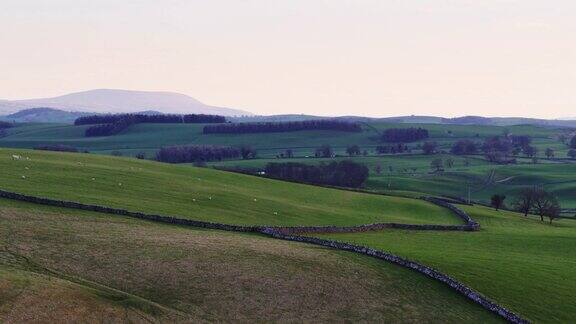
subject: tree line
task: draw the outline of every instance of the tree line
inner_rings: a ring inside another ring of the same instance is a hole
[[[93,115],[80,117],[75,120],[74,125],[85,125],[106,124],[115,123],[124,120],[128,120],[132,123],[225,123],[226,121],[225,117],[217,115],[193,114],[180,115],[174,114],[157,114],[153,115],[141,114],[108,114],[104,115]]]
[[[214,115],[164,115],[126,114],[111,114],[107,115],[96,115],[80,117],[75,120],[75,125],[94,125],[85,130],[85,137],[106,136],[116,135],[130,126],[134,124],[143,123],[221,123],[225,122],[225,117]]]
[[[368,168],[364,165],[350,161],[339,161],[341,162],[322,163],[319,165],[310,165],[302,163],[287,162],[285,163],[267,163],[265,170],[266,176],[279,179],[307,183],[357,188],[362,186],[368,178],[369,172]]]
[[[561,213],[561,206],[556,196],[553,194],[543,189],[535,187],[527,188],[522,189],[516,199],[512,204],[514,210],[524,214],[524,216],[528,216],[529,212],[539,216],[542,222],[544,221],[544,217],[547,217],[551,224],[554,219],[559,218]],[[505,207],[505,203],[506,195],[496,194],[491,197],[491,205],[497,210]]]
[[[413,127],[409,128],[394,128],[386,129],[381,136],[381,141],[389,143],[406,143],[413,142],[425,139],[429,137],[429,133],[428,130],[421,128],[416,128]]]
[[[0,129],[4,129],[13,127],[14,126],[13,123],[8,122],[4,121],[0,121]]]
[[[69,145],[61,144],[42,144],[44,145],[39,145],[34,147],[35,150],[58,151],[56,152],[80,152],[80,150],[75,147]],[[84,151],[84,153],[88,153],[88,151]]]
[[[256,158],[256,150],[249,146],[234,147],[228,146],[200,145],[185,145],[183,146],[174,146],[164,147],[159,150],[156,155],[156,160],[169,163],[193,163],[215,161],[220,161],[228,159],[237,159],[241,157],[244,159]]]
[[[351,122],[336,120],[307,120],[305,121],[275,122],[255,123],[233,123],[214,125],[208,125],[204,127],[203,132],[205,134],[212,134],[221,133],[232,134],[255,133],[289,132],[293,131],[312,130],[330,130],[350,132],[361,132],[362,130],[360,124]]]

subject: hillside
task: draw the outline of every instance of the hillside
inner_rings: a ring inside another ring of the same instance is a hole
[[[95,155],[0,149],[0,167],[3,171],[0,175],[0,189],[9,190],[27,194],[70,200],[151,213],[166,214],[186,218],[231,224],[256,225],[357,225],[379,222],[432,223],[457,224],[461,221],[444,209],[421,200],[366,194],[284,182],[202,168],[173,165],[127,158],[117,158]],[[22,155],[22,160],[12,160],[12,154]]]
[[[258,321],[265,318],[271,321],[319,321],[328,322],[344,320],[378,322],[432,321],[447,322],[470,321],[497,322],[494,316],[438,284],[405,269],[352,254],[244,234],[191,229],[105,215],[0,200],[0,322],[51,322],[55,321],[80,322],[203,322]]]
[[[303,225],[355,225],[382,221],[421,224],[459,224],[459,220],[446,209],[415,199],[375,195],[315,187],[187,166],[176,166],[132,159],[79,154],[0,149],[0,165],[4,171],[0,176],[1,189],[34,195],[187,218],[236,224]],[[270,241],[257,235],[225,233],[177,227],[52,207],[26,205],[26,212],[15,211],[22,203],[1,200],[0,219],[8,219],[1,229],[10,233],[1,236],[12,254],[22,255],[55,272],[74,277],[80,274],[88,280],[143,298],[148,301],[130,302],[114,312],[128,312],[126,305],[140,312],[150,308],[149,301],[171,308],[192,314],[202,314],[202,306],[196,307],[199,302],[224,314],[236,300],[245,300],[243,295],[220,299],[199,299],[179,291],[175,287],[212,295],[213,290],[199,288],[228,282],[218,269],[229,266],[239,271],[232,278],[243,278],[240,284],[251,282],[251,274],[265,271],[260,265],[255,273],[250,265],[267,263],[250,251],[238,253],[251,256],[249,265],[223,258],[222,265],[191,270],[187,264],[206,264],[193,258],[213,258],[220,251],[227,251],[226,256],[236,255],[230,247],[245,248],[241,238]],[[549,225],[515,213],[499,212],[475,206],[463,208],[482,225],[479,232],[385,230],[350,234],[319,234],[315,235],[378,248],[431,265],[527,318],[541,322],[567,321],[576,311],[569,301],[575,287],[569,283],[575,257],[571,242],[576,240],[576,226],[573,220],[561,220]],[[313,265],[304,261],[296,261],[297,266],[288,272],[299,278],[297,282],[306,282],[306,275],[293,273],[303,269],[323,278],[325,269],[351,279],[347,272],[333,272],[334,266]],[[343,313],[357,320],[369,315],[371,319],[405,318],[406,314],[420,313],[419,306],[410,306],[410,310],[381,316],[381,310],[367,310],[362,316],[349,309]],[[371,269],[391,274],[396,270],[405,278],[401,269],[387,271],[390,265],[372,262],[358,256],[341,263],[346,267],[372,264]],[[463,310],[457,304],[448,311],[435,311],[436,316],[456,316],[462,319],[469,318],[471,310]],[[352,291],[335,292],[332,285],[330,295],[362,299],[366,308],[365,298]],[[391,290],[396,300],[404,306],[413,297],[395,289]],[[205,255],[192,248],[197,245],[212,249],[212,237],[219,249]],[[253,287],[259,294],[280,293],[286,289],[275,289],[267,285],[268,289]],[[159,256],[171,263],[161,275],[152,269],[165,269],[155,260]],[[449,302],[447,297],[426,301],[428,306]],[[284,248],[284,242],[264,243],[270,249]],[[159,232],[142,232],[139,226],[156,227]],[[421,284],[417,284],[420,297],[430,296]],[[359,279],[370,280],[371,276],[355,269]],[[246,301],[258,315],[261,304]],[[304,307],[291,301],[286,312]],[[310,289],[308,284],[301,284],[309,291],[329,291],[322,287]],[[203,277],[200,269],[210,269],[210,278]],[[263,250],[265,256],[285,255]],[[278,259],[294,260],[298,253]],[[22,155],[21,160],[12,160],[12,154]],[[301,296],[301,292],[291,290],[291,296]],[[5,284],[13,288],[15,277]],[[356,304],[350,300],[344,304],[354,308]],[[230,245],[218,240],[231,238]],[[363,284],[353,287],[365,292]],[[319,263],[323,257],[310,256]],[[382,294],[389,289],[374,288]],[[330,285],[331,278],[319,282]],[[30,274],[17,272],[11,277]],[[395,287],[406,287],[396,280]],[[323,254],[327,250],[310,248]],[[335,308],[328,299],[328,309]],[[279,272],[287,274],[280,264]],[[187,270],[196,275],[187,277]],[[277,279],[277,274],[265,272]],[[260,245],[247,243],[251,248]],[[120,270],[123,276],[114,276]],[[173,255],[166,251],[179,251]],[[157,282],[162,286],[149,286]],[[180,275],[173,277],[172,270]],[[36,226],[40,220],[44,226]],[[306,245],[294,244],[306,249]],[[131,275],[137,269],[138,275]]]
[[[198,113],[231,116],[250,115],[250,113],[245,111],[229,108],[210,106],[203,103],[189,96],[177,93],[168,92],[135,91],[129,90],[107,89],[97,89],[48,98],[7,101],[0,101],[0,115],[13,113],[19,110],[38,107],[54,108],[63,110],[99,113],[109,113],[132,112],[147,110],[154,110],[166,113]]]

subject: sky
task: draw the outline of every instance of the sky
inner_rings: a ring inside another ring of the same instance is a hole
[[[180,92],[212,105],[244,109],[259,114],[300,113],[322,115],[359,115],[370,116],[433,115],[450,117],[465,115],[542,117],[547,118],[576,117],[576,0],[170,0],[0,0],[0,98],[12,100],[55,96],[89,89],[104,88]]]

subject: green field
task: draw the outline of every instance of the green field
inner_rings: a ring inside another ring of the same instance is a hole
[[[539,221],[536,217],[527,219],[517,213],[505,212],[497,212],[487,207],[461,207],[483,226],[480,232],[473,233],[451,232],[421,232],[394,230],[369,233],[317,235],[326,238],[355,243],[380,249],[424,263],[446,273],[513,310],[536,322],[559,323],[573,322],[576,311],[576,304],[573,299],[576,288],[574,273],[576,266],[576,220],[563,220],[551,225]]]
[[[89,138],[84,137],[84,130],[90,126],[76,126],[64,124],[23,124],[8,130],[8,136],[0,138],[0,147],[32,148],[41,144],[66,144],[97,153],[108,154],[113,151],[120,151],[127,155],[134,155],[139,152],[146,152],[149,157],[153,157],[156,152],[161,146],[191,144],[235,145],[252,145],[257,149],[260,156],[271,158],[288,148],[293,149],[296,156],[312,156],[315,148],[323,144],[329,144],[334,147],[336,153],[344,155],[346,146],[356,144],[372,153],[375,147],[380,144],[377,139],[382,130],[397,127],[420,127],[428,129],[430,133],[430,140],[438,142],[441,149],[449,150],[451,144],[460,139],[466,138],[480,140],[486,137],[501,135],[506,131],[516,135],[530,135],[543,157],[546,146],[556,148],[558,157],[566,157],[567,147],[557,140],[556,136],[565,130],[560,128],[529,126],[512,126],[508,127],[486,126],[422,124],[404,124],[377,122],[363,124],[363,132],[355,133],[332,131],[307,131],[261,134],[202,134],[203,124],[135,124],[116,136]],[[416,146],[420,143],[414,143],[410,146]]]
[[[492,194],[506,194],[508,206],[512,204],[515,196],[523,187],[538,185],[557,195],[564,209],[563,216],[574,217],[576,206],[576,163],[566,160],[567,146],[558,141],[558,135],[568,131],[562,128],[522,125],[505,127],[493,126],[431,124],[402,124],[372,121],[363,125],[363,133],[354,133],[331,131],[305,131],[263,134],[202,134],[202,124],[136,124],[116,136],[88,138],[83,136],[87,126],[77,126],[62,124],[22,124],[8,130],[8,136],[0,138],[0,147],[31,148],[41,144],[66,144],[95,153],[110,155],[115,151],[127,156],[133,156],[143,151],[148,159],[152,159],[160,147],[170,145],[197,144],[230,145],[251,145],[258,150],[258,160],[239,160],[209,163],[221,167],[264,167],[268,162],[287,161],[309,163],[317,163],[345,159],[345,147],[356,144],[369,155],[351,159],[369,166],[371,173],[365,187],[370,190],[388,193],[402,192],[457,196],[467,198],[487,204]],[[452,144],[459,139],[469,139],[480,142],[487,137],[501,135],[505,133],[530,136],[534,145],[539,149],[539,163],[533,166],[530,159],[519,157],[517,165],[502,165],[490,164],[481,156],[460,157],[443,154],[431,156],[421,155],[418,147],[424,141],[408,144],[415,149],[408,155],[377,155],[374,150],[379,143],[377,139],[381,131],[393,127],[422,127],[429,130],[430,140],[438,142],[440,150],[448,152]],[[332,159],[320,159],[312,158],[315,149],[322,144],[330,144],[339,157]],[[443,173],[431,173],[430,161],[439,157],[445,161],[450,158],[455,161],[454,167],[445,169]],[[292,149],[297,158],[288,160],[274,158],[287,149]],[[548,146],[556,151],[556,157],[563,160],[549,160],[543,157]],[[382,170],[378,175],[375,170],[378,164]]]
[[[184,165],[173,165],[127,158],[116,158],[96,155],[0,149],[0,189],[53,198],[62,198],[82,202],[122,208],[150,213],[166,214],[199,220],[236,224],[264,225],[353,225],[382,222],[457,224],[461,221],[442,208],[420,200],[378,195],[369,195],[347,191],[284,182],[203,168],[196,168]],[[22,160],[12,160],[12,154],[21,154]]]
[[[465,321],[498,322],[496,317],[438,283],[403,268],[354,254],[246,234],[185,228],[101,214],[0,200],[0,322],[196,322],[250,322],[266,320],[276,322],[331,322],[335,321],[374,322],[439,322],[458,323]]]
[[[445,209],[414,199],[367,194],[302,185],[190,166],[178,166],[126,158],[117,158],[87,154],[78,154],[0,149],[0,164],[3,171],[0,177],[1,188],[29,194],[157,213],[235,224],[318,225],[348,225],[387,221],[410,223],[433,223],[456,224],[460,221]],[[481,232],[428,232],[389,230],[379,232],[322,236],[374,247],[416,260],[441,270],[516,312],[538,322],[568,321],[576,312],[571,297],[575,287],[571,278],[575,263],[576,225],[573,220],[560,220],[551,225],[508,212],[496,212],[483,207],[466,207],[467,211],[482,225]],[[56,226],[38,226],[47,232],[43,234],[29,234],[36,238],[48,234]],[[12,160],[11,154],[20,154],[23,158],[18,161]],[[167,234],[159,237],[170,237],[169,241],[180,241]],[[148,250],[146,243],[140,243],[144,251]],[[68,228],[78,236],[81,231]],[[77,212],[57,210],[61,214]],[[280,210],[280,214],[274,215],[273,210]]]
[[[370,170],[370,176],[364,188],[386,193],[411,192],[453,196],[467,198],[470,186],[470,198],[474,201],[489,203],[491,195],[495,193],[504,194],[508,197],[506,202],[511,205],[517,193],[523,188],[537,185],[557,195],[563,208],[576,208],[576,163],[542,161],[538,164],[534,164],[520,161],[513,165],[503,165],[491,164],[480,156],[472,156],[464,157],[445,154],[430,155],[391,155],[347,158],[345,157],[329,159],[325,158],[264,159],[215,162],[208,165],[224,168],[231,168],[236,167],[263,169],[267,163],[282,162],[294,162],[310,164],[328,163],[332,161],[351,160],[366,165]],[[444,160],[451,159],[455,162],[452,168],[445,167],[443,172],[433,172],[430,166],[430,162],[437,158]],[[376,174],[376,168],[379,164],[382,173]],[[575,216],[571,214],[565,216]]]

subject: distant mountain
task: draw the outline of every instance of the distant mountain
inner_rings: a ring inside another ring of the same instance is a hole
[[[15,113],[0,117],[1,120],[20,122],[27,122],[50,123],[73,123],[75,119],[84,116],[92,114],[87,112],[70,112],[57,109],[49,108],[35,108],[25,109]]]
[[[0,100],[0,114],[7,114],[16,112],[19,110],[39,107],[52,108],[68,111],[103,113],[117,113],[134,112],[152,110],[164,113],[176,113],[183,114],[190,113],[213,114],[228,116],[233,116],[252,115],[251,113],[241,110],[221,107],[209,106],[189,96],[177,93],[169,92],[155,92],[108,89],[99,89],[63,95],[58,97],[38,99],[20,100],[12,101]]]

